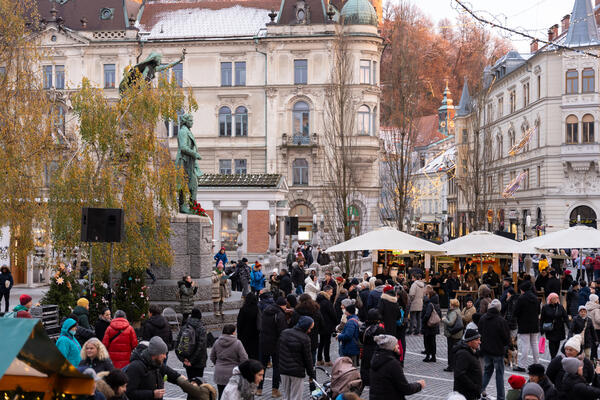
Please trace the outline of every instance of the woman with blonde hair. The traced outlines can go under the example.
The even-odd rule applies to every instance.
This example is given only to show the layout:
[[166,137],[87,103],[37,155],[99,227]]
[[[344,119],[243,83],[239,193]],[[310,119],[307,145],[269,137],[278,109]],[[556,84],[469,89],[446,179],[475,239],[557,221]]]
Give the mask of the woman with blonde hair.
[[78,367],[83,367],[92,368],[97,373],[105,371],[111,371],[115,368],[109,356],[107,349],[99,339],[94,337],[86,341],[82,347],[81,352],[81,361]]

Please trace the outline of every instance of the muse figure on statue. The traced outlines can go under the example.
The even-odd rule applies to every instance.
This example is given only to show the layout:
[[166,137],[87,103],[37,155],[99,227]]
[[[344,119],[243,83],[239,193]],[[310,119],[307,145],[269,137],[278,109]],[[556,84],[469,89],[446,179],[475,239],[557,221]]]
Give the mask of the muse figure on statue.
[[151,52],[149,56],[144,61],[125,71],[122,79],[119,85],[119,93],[122,93],[133,84],[136,78],[136,71],[148,82],[152,81],[155,77],[157,73],[169,69],[182,62],[185,58],[186,50],[183,49],[181,58],[178,60],[169,64],[161,65],[162,55],[156,52]]
[[190,204],[197,200],[196,199],[198,184],[198,177],[202,175],[196,161],[201,159],[201,156],[198,154],[195,139],[190,129],[193,125],[193,118],[191,114],[187,113],[180,117],[181,126],[178,133],[178,151],[176,159],[176,165],[183,167],[187,179],[187,183],[190,194],[189,202],[186,202],[181,189],[179,192],[179,208],[181,213],[188,214],[194,214],[194,211],[190,208]]

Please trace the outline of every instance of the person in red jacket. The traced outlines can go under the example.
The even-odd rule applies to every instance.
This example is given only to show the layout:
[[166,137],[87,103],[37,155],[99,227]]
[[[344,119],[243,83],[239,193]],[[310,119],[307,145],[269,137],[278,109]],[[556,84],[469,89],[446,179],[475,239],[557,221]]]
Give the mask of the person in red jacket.
[[133,328],[127,320],[125,312],[121,310],[117,310],[114,317],[106,331],[102,341],[107,350],[115,368],[122,368],[129,364],[132,351],[138,344],[137,337]]

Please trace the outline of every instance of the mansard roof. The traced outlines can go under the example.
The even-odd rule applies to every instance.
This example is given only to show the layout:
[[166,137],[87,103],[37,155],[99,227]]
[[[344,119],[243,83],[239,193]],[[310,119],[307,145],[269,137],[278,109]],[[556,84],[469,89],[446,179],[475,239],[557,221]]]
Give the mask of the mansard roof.
[[136,18],[141,5],[141,0],[61,0],[57,1],[37,0],[38,11],[41,18],[47,21],[53,21],[52,9],[56,10],[56,17],[62,18],[64,26],[74,30],[93,31],[108,31],[123,30],[131,28],[128,19],[131,17]]

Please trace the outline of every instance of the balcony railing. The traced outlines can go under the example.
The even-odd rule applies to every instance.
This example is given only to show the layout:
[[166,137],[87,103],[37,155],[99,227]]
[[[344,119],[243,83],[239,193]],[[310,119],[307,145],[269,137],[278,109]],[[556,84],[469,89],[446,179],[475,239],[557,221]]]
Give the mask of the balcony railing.
[[317,133],[313,133],[312,135],[299,134],[289,135],[285,133],[282,136],[282,145],[287,147],[292,146],[316,146],[318,143]]

